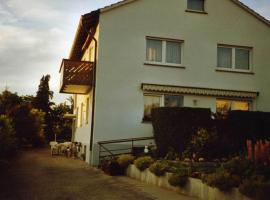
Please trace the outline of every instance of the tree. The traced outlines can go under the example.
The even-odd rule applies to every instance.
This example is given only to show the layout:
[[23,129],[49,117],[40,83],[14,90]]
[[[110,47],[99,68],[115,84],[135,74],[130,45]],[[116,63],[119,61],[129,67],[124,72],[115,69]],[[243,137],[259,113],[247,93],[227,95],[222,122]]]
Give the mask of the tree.
[[64,116],[65,114],[70,113],[70,114],[73,112],[72,107],[72,105],[70,106],[65,103],[61,103],[61,104],[54,106],[52,110],[52,113],[54,125],[54,130],[57,130],[57,138],[62,140],[66,140],[70,141],[71,140],[72,132],[72,119],[65,119]]
[[20,104],[22,101],[22,99],[16,94],[18,93],[13,93],[7,90],[6,90],[1,93],[3,94],[0,94],[0,114],[7,114],[11,108],[15,106]]
[[53,91],[51,91],[49,87],[50,75],[46,75],[41,78],[37,93],[34,102],[34,106],[38,109],[40,109],[46,113],[50,112],[51,111],[51,107],[54,103],[51,102],[51,101],[53,97]]
[[42,140],[44,139],[43,135],[44,119],[45,113],[42,112],[36,109],[34,109],[28,104],[22,104],[12,108],[9,114],[12,119],[13,122],[16,135],[20,143],[20,145],[28,145],[30,144],[34,146],[37,146],[42,144]]
[[53,122],[52,115],[51,110],[52,112],[51,106],[55,104],[52,102],[51,101],[53,97],[53,93],[50,89],[49,87],[50,75],[46,75],[41,78],[40,82],[36,96],[34,100],[34,107],[45,112],[45,123],[46,125],[44,129],[47,140],[52,140],[54,137]]
[[15,154],[17,150],[17,141],[15,136],[15,132],[12,126],[11,121],[8,117],[4,115],[0,115],[0,160],[2,159],[6,159],[10,158],[15,155]]

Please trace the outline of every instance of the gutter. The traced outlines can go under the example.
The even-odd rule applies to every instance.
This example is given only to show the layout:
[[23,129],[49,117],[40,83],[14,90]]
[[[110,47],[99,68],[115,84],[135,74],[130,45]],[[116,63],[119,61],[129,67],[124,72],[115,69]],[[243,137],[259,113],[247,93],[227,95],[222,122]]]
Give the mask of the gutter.
[[[96,78],[97,56],[97,40],[94,36],[95,33],[93,33],[85,28],[83,25],[83,19],[80,24],[81,28],[86,32],[87,32],[89,38],[93,40],[95,44],[94,59],[93,75],[92,84],[93,91],[92,108],[92,117],[91,122],[90,139],[90,151],[94,150],[93,149],[93,140],[94,128],[95,110],[95,103],[96,85]],[[90,54],[91,52],[89,50],[89,57],[90,59]]]

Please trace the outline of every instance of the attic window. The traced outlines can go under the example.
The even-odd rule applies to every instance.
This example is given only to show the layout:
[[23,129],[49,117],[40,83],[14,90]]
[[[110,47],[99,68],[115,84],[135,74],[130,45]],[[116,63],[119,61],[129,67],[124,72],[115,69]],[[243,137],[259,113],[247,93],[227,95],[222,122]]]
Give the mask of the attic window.
[[205,5],[204,7],[205,0],[187,0],[187,9],[193,11],[203,12],[205,11],[204,9]]

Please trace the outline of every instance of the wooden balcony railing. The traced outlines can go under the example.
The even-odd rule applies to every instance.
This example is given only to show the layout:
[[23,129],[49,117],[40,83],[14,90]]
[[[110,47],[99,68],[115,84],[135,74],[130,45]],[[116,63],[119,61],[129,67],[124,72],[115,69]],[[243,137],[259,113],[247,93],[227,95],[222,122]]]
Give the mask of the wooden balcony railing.
[[63,59],[60,70],[61,77],[60,84],[60,93],[79,94],[85,94],[89,92],[92,86],[93,72],[94,63],[93,62],[83,61],[76,61],[65,59]]

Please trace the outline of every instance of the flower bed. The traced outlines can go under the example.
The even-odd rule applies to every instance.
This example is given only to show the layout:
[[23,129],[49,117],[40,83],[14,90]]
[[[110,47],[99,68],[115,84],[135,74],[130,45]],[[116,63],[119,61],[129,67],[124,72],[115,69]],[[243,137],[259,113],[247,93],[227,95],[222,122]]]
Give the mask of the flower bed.
[[129,166],[126,171],[127,176],[141,181],[150,184],[178,192],[185,195],[195,197],[202,199],[215,200],[213,199],[226,200],[230,200],[234,199],[241,200],[248,200],[250,199],[241,194],[237,188],[234,188],[228,192],[223,192],[218,189],[209,186],[205,184],[199,179],[192,178],[188,178],[187,184],[183,187],[178,187],[172,186],[169,182],[170,177],[174,176],[173,175],[172,173],[165,173],[164,176],[157,176],[154,174],[148,169],[141,171],[134,165],[129,165]]

